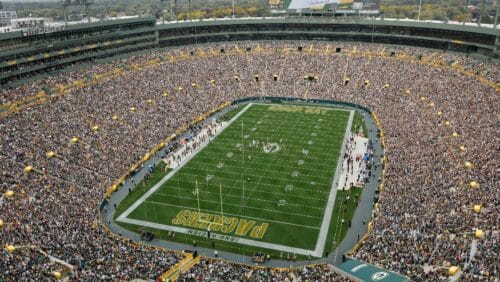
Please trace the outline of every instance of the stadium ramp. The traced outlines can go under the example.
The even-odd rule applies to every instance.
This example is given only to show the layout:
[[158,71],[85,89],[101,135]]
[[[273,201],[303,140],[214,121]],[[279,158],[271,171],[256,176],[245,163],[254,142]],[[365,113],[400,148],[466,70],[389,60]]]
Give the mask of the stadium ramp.
[[196,264],[200,262],[201,257],[199,256],[194,257],[192,253],[190,253],[186,255],[186,256],[183,260],[179,261],[176,265],[166,272],[160,276],[159,281],[166,282],[177,281],[181,273],[184,273]]

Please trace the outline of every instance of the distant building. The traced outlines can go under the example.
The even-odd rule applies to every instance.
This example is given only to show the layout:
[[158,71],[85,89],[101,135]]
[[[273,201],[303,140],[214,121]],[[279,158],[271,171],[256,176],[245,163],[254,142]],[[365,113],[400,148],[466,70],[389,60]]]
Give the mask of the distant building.
[[11,20],[11,28],[15,30],[19,30],[37,28],[43,28],[47,19],[45,18],[19,18]]
[[272,9],[284,9],[284,1],[282,0],[269,0],[269,7]]
[[71,21],[81,21],[87,19],[87,15],[85,14],[72,14],[68,16],[68,20]]
[[15,19],[17,19],[17,13],[16,11],[12,11],[0,10],[0,26],[8,26],[10,25],[12,20]]

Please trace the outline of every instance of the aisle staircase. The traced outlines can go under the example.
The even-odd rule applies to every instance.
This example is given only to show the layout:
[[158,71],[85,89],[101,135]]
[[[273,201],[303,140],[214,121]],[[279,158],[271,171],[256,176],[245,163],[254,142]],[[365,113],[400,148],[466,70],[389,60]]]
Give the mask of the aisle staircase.
[[187,254],[185,258],[178,263],[172,268],[163,274],[162,274],[158,280],[163,282],[167,282],[177,281],[177,280],[182,272],[183,273],[190,269],[191,267],[200,262],[201,257],[199,256],[195,257],[194,259],[193,254],[189,253],[190,254]]

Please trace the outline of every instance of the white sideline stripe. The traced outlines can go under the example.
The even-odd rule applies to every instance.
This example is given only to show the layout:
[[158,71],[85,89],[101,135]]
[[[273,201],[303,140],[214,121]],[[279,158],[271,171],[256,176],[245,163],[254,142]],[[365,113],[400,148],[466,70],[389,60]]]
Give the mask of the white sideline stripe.
[[315,254],[317,257],[321,257],[323,253],[327,237],[333,211],[336,195],[338,188],[338,180],[340,176],[342,168],[344,152],[345,152],[345,147],[351,128],[354,115],[354,111],[351,110],[342,145],[336,169],[334,178],[332,182],[329,196],[323,219],[315,250]]
[[[212,232],[210,233],[229,237],[234,238],[233,242],[245,245],[252,246],[280,251],[285,252],[292,252],[296,254],[305,255],[315,255],[315,251],[276,244],[264,242],[248,239],[230,236],[223,234]],[[157,229],[171,231],[178,233],[186,234],[190,231],[201,231],[197,230],[180,227],[164,225],[155,223],[138,220],[126,218],[123,222],[124,222],[141,226],[145,226]],[[191,235],[199,236],[195,234],[191,234]]]
[[[118,217],[117,221],[123,221],[123,219],[127,218],[129,214],[145,201],[148,198],[154,193],[168,180],[181,168],[192,158],[200,151],[206,147],[210,142],[206,142],[200,146],[191,154],[180,163],[176,168],[171,171],[156,184],[146,193],[123,213]],[[250,103],[227,123],[222,127],[220,131],[215,134],[214,139],[226,129],[231,124],[252,106],[254,104]]]
[[[273,222],[281,224],[298,226],[307,228],[319,230],[321,228],[317,227],[311,226],[292,223],[273,220],[256,217],[247,216],[243,216],[241,217],[246,218],[260,220],[266,222]],[[146,203],[151,203],[161,205],[171,206],[186,209],[192,210],[193,208],[194,207],[189,207],[178,205],[171,204],[152,201],[146,201]],[[224,212],[224,214],[240,217],[241,216],[240,214],[236,214]],[[204,209],[200,209],[200,211],[203,211],[213,213],[213,211]]]

